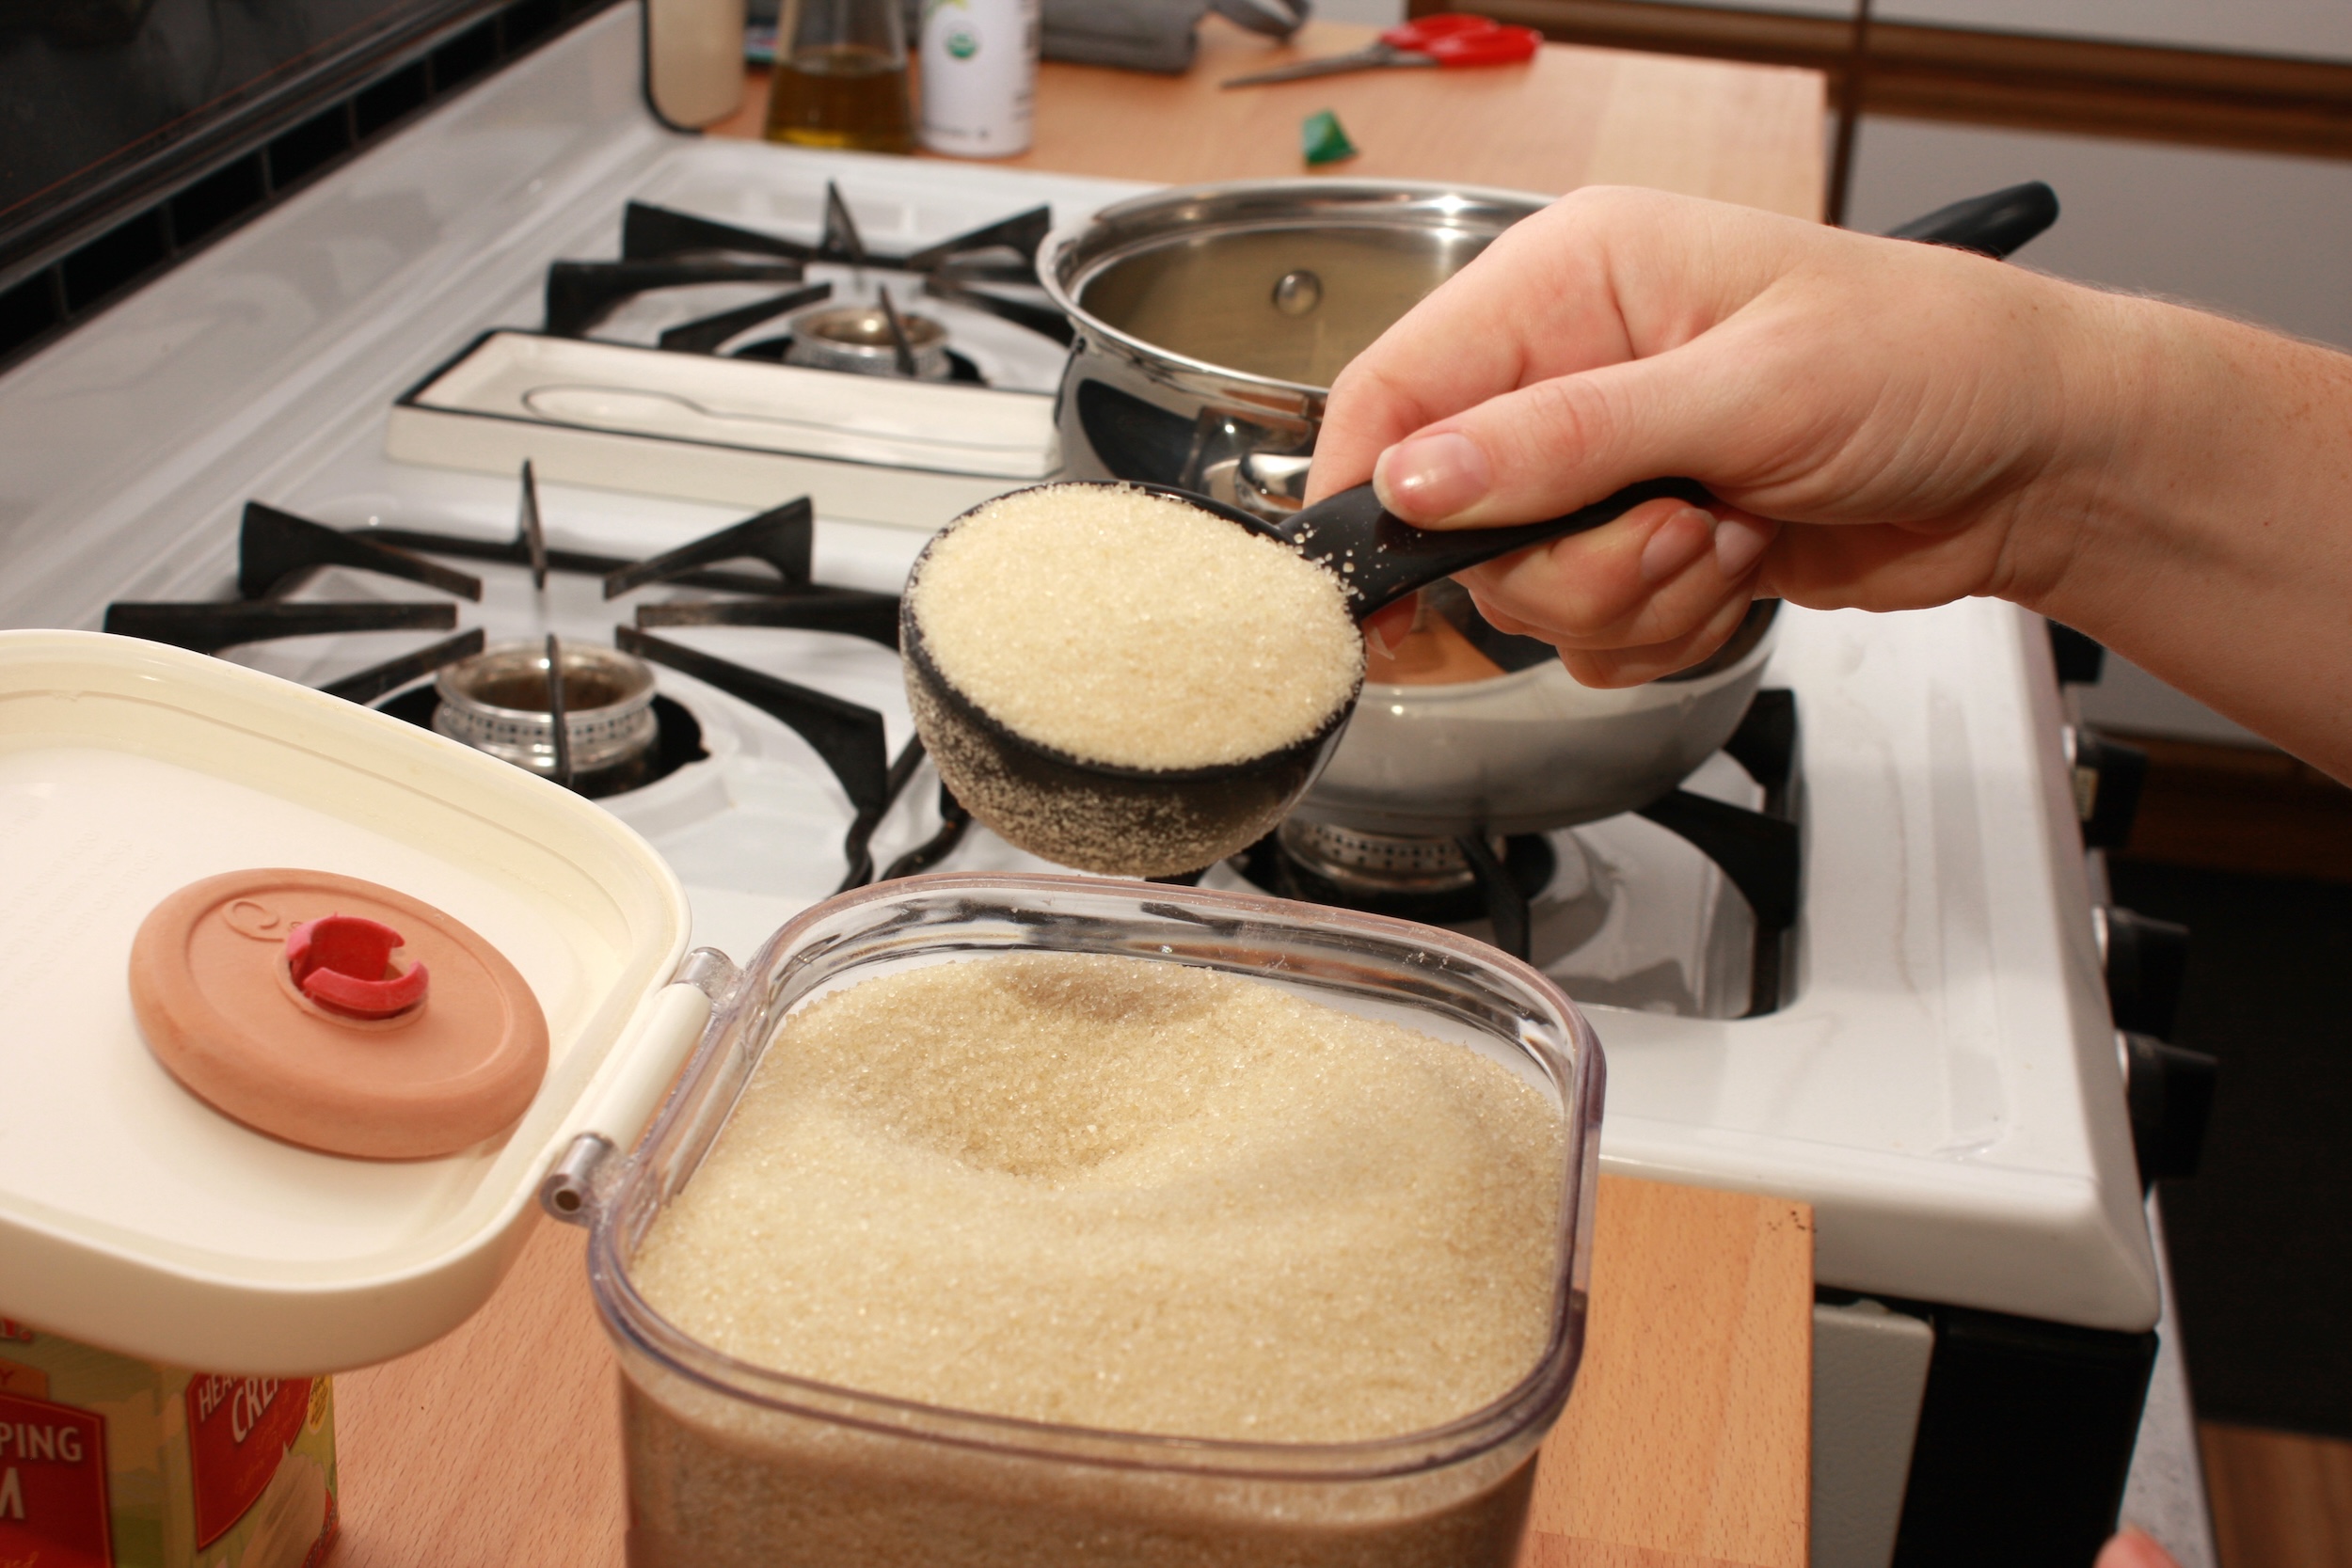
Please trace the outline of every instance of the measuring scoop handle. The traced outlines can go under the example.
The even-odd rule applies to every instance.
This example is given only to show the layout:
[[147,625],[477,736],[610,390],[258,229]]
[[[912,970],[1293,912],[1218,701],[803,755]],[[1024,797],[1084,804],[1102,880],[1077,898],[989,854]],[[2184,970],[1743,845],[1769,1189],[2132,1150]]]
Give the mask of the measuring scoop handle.
[[1635,483],[1576,512],[1542,522],[1486,530],[1423,530],[1388,514],[1369,483],[1343,491],[1297,513],[1273,529],[1309,557],[1337,572],[1353,592],[1351,610],[1359,622],[1413,591],[1463,569],[1548,540],[1602,526],[1645,501],[1669,497],[1704,506],[1715,499],[1704,486],[1690,479],[1667,478]]

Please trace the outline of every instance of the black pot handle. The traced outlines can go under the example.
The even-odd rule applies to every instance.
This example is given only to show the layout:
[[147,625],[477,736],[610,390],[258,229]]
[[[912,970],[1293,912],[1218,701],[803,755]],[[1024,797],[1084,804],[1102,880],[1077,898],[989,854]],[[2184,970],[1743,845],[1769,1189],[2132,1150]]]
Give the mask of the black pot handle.
[[2054,224],[2060,213],[2058,199],[2052,188],[2042,182],[2030,182],[1950,204],[1888,231],[1885,237],[1942,245],[1998,259],[2004,259]]

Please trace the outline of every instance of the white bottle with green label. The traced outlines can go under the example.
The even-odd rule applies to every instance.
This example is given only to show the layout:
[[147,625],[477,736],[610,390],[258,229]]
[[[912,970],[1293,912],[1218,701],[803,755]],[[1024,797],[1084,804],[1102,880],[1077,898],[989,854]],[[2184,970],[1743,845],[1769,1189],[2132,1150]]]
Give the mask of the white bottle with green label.
[[1027,150],[1032,139],[1032,110],[1041,30],[1041,0],[923,0],[921,37],[921,140],[926,149],[953,155],[985,158],[1007,157]]

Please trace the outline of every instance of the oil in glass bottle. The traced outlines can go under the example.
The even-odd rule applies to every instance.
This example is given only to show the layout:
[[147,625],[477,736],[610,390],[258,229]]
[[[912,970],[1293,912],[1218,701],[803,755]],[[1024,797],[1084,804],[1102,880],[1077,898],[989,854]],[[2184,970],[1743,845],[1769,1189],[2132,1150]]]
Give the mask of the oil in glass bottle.
[[904,29],[898,0],[787,0],[780,13],[766,132],[769,140],[813,147],[894,152],[911,151],[914,143]]

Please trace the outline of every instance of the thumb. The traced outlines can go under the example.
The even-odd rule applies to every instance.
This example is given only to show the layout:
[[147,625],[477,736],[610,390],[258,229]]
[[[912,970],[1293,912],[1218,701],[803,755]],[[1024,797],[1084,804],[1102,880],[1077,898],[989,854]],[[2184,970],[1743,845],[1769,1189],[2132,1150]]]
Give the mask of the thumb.
[[1727,457],[1754,444],[1769,411],[1750,391],[1756,372],[1708,335],[1661,354],[1542,381],[1502,394],[1414,433],[1380,453],[1373,482],[1386,508],[1409,523],[1435,528],[1489,527],[1545,519],[1592,503],[1637,481],[1692,473],[1701,465],[1722,472]]

